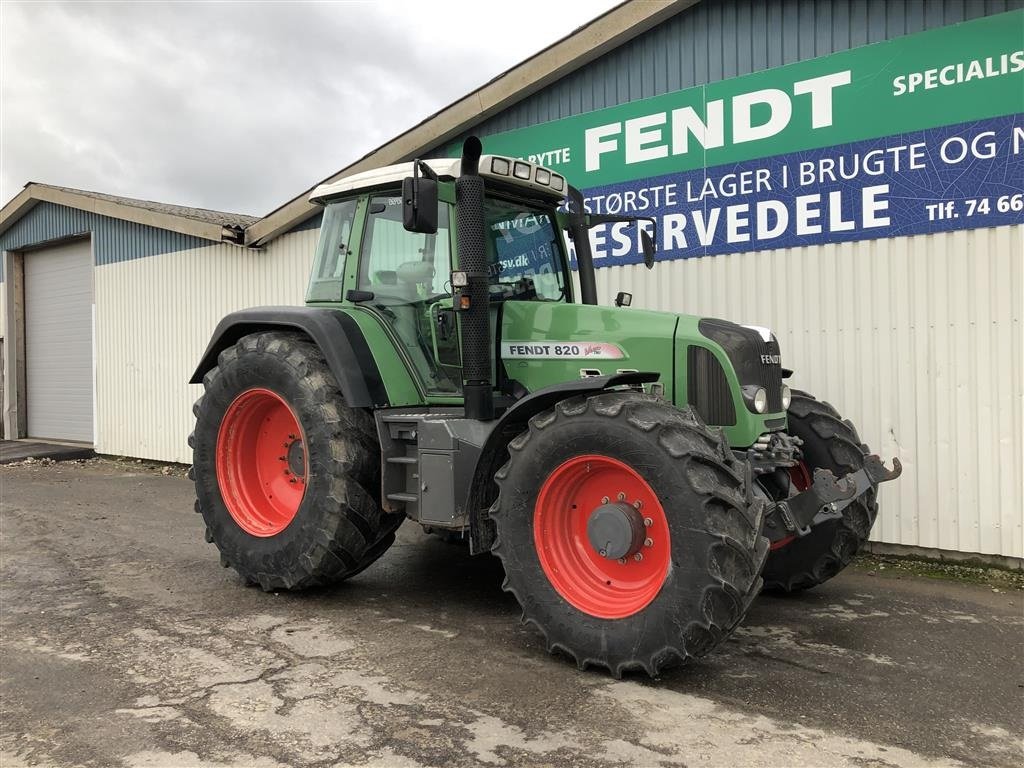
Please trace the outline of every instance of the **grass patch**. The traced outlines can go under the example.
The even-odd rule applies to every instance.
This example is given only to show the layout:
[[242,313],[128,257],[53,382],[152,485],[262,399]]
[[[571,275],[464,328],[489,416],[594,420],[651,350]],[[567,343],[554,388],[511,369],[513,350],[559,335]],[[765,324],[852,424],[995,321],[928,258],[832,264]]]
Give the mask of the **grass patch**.
[[977,564],[945,562],[925,559],[869,554],[862,553],[857,556],[853,564],[856,569],[863,571],[900,575],[904,574],[936,579],[956,581],[990,586],[994,588],[1010,590],[1024,590],[1024,572],[1006,570]]

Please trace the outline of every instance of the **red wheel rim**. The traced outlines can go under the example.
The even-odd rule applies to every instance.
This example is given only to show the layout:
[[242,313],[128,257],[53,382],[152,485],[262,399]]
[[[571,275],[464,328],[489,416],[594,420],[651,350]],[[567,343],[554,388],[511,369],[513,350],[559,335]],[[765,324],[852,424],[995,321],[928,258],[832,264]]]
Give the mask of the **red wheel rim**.
[[[657,496],[645,480],[628,465],[606,456],[584,455],[567,460],[552,471],[540,489],[534,511],[534,541],[542,569],[557,592],[574,607],[592,616],[609,619],[625,618],[642,610],[656,597],[665,581],[671,564],[671,551],[668,521]],[[588,538],[587,524],[593,511],[610,501],[624,502],[637,510],[644,520],[645,540],[637,552],[619,560],[602,557]]]
[[222,498],[230,515],[242,529],[253,536],[266,537],[273,536],[284,530],[294,518],[303,499],[308,471],[304,437],[295,414],[281,396],[267,389],[253,388],[242,393],[229,405],[220,425],[217,442],[216,465],[218,484]]
[[790,468],[789,472],[791,483],[798,493],[810,488],[813,482],[811,473],[806,463],[801,459],[797,464]]

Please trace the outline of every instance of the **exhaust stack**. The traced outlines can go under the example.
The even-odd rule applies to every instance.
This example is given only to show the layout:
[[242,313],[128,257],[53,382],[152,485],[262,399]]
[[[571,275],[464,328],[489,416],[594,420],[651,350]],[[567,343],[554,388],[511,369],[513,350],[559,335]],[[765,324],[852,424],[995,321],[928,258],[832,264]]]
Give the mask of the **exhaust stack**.
[[479,174],[479,161],[483,146],[477,137],[468,137],[464,143],[461,164],[461,174],[455,183],[456,193],[456,218],[458,238],[457,252],[460,272],[465,274],[465,285],[459,287],[455,305],[459,311],[463,369],[463,391],[466,417],[486,421],[494,419],[493,386],[491,379],[491,354],[486,237],[484,206],[484,180]]

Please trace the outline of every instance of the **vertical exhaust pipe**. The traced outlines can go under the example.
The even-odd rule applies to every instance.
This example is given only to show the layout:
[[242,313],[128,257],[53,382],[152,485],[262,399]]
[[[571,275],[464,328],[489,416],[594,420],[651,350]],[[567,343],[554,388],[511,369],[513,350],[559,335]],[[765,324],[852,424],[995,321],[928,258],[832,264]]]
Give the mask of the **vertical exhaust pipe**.
[[[483,146],[477,137],[468,137],[464,144],[459,178],[455,181],[456,195],[456,220],[458,240],[457,251],[460,271],[466,274],[467,286],[460,288],[456,305],[459,309],[463,372],[463,391],[466,417],[486,421],[494,419],[493,386],[491,379],[491,353],[486,236],[484,205],[484,180],[479,174],[479,161]],[[468,307],[462,303],[468,300]]]

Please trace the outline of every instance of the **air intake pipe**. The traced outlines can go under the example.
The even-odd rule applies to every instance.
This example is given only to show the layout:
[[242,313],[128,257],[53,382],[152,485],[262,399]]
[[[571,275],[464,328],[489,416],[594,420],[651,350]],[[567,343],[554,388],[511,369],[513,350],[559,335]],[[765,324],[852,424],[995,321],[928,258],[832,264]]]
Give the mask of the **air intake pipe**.
[[455,306],[459,311],[463,369],[463,391],[466,417],[486,421],[494,419],[493,386],[491,380],[491,346],[490,336],[488,274],[484,204],[484,180],[479,174],[479,161],[483,146],[477,137],[469,137],[464,144],[459,178],[455,181],[456,197],[457,250],[460,280],[453,279],[453,286],[462,281],[466,285],[458,286]]

